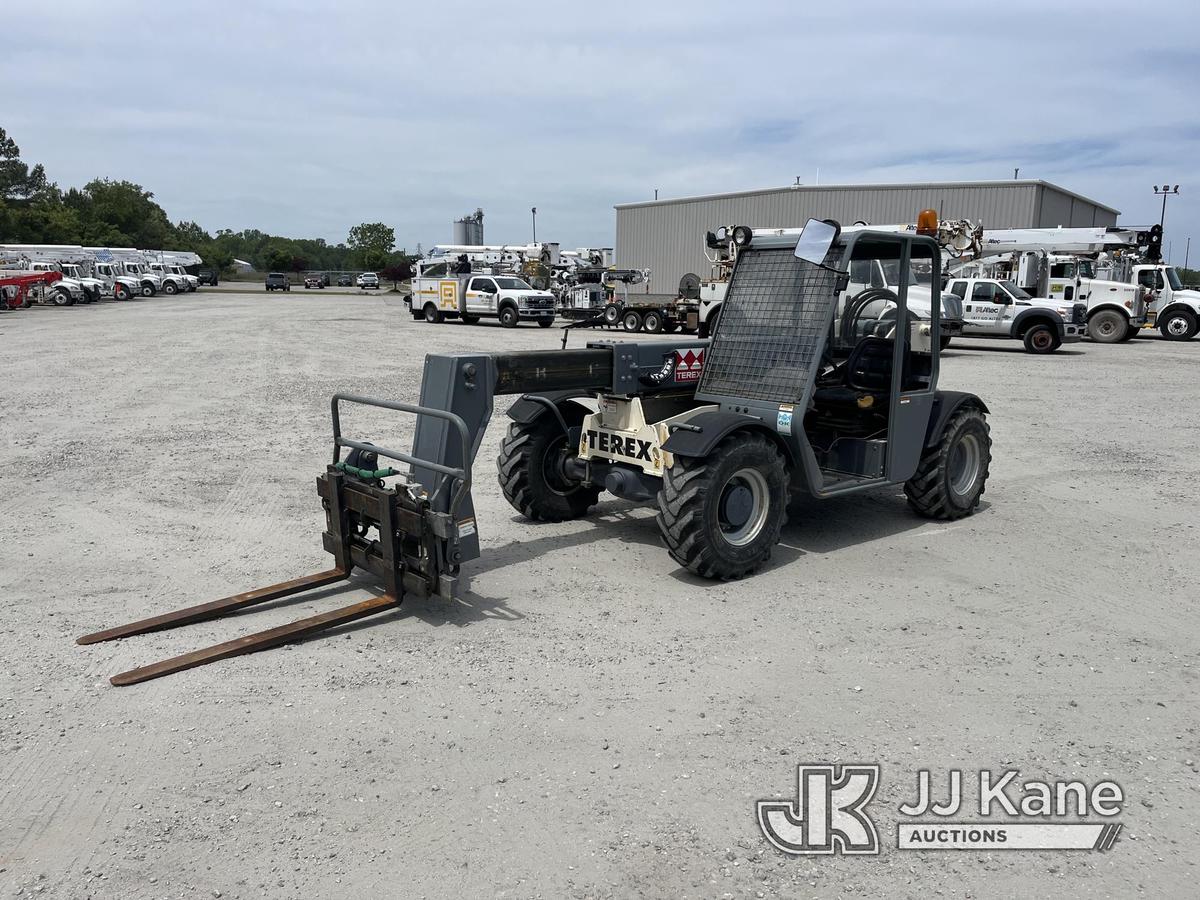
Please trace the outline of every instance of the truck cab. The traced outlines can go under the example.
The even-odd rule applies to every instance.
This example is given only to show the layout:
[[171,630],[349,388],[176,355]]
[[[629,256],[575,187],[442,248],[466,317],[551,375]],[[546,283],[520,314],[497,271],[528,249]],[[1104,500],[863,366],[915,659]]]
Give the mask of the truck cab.
[[1034,297],[1011,281],[987,278],[953,277],[947,283],[945,292],[956,296],[962,303],[963,337],[995,337],[1021,340],[1028,352],[1037,354],[1054,352],[1064,343],[1080,341],[1087,331],[1087,305],[1081,301],[1073,303],[1045,298]]
[[122,267],[114,261],[102,262],[97,261],[94,266],[94,274],[104,284],[106,292],[111,292],[114,299],[122,301],[128,300],[142,292],[142,285],[138,277],[125,274]]
[[1176,270],[1172,265],[1134,265],[1132,272],[1133,280],[1138,287],[1150,292],[1152,297],[1148,313],[1148,324],[1157,327],[1165,338],[1172,340],[1189,340],[1200,331],[1200,291],[1185,288]]
[[175,268],[160,262],[146,262],[145,271],[159,279],[161,291],[169,295],[188,292],[191,288],[185,273],[175,271]]
[[1110,343],[1128,339],[1136,334],[1146,322],[1148,292],[1137,285],[1097,278],[1093,260],[1073,257],[1052,255],[1046,258],[1047,273],[1046,282],[1048,297],[1065,303],[1084,302],[1087,306],[1088,335],[1096,342]]
[[460,319],[467,324],[472,324],[482,318],[496,318],[503,327],[514,327],[524,321],[533,321],[542,327],[549,327],[554,322],[556,301],[553,293],[535,289],[524,279],[511,274],[498,273],[489,268],[479,271],[461,271],[463,264],[443,259],[417,262],[417,271],[412,280],[412,293],[405,298],[414,318],[436,323],[449,319]]

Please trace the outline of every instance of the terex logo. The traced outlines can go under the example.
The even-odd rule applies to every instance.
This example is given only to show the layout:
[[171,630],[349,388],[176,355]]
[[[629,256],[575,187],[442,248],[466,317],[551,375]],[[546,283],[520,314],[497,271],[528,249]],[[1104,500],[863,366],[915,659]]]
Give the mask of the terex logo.
[[705,352],[703,348],[698,351],[689,350],[685,351],[675,350],[675,381],[680,382],[698,381],[703,369]]
[[879,854],[879,842],[875,825],[864,810],[878,787],[880,769],[879,765],[843,765],[838,772],[834,765],[802,765],[797,765],[797,799],[793,801],[757,801],[757,814],[760,827],[768,841],[782,852],[794,855],[825,854]]
[[585,432],[585,437],[589,448],[604,453],[652,462],[651,449],[653,444],[649,441],[590,429]]

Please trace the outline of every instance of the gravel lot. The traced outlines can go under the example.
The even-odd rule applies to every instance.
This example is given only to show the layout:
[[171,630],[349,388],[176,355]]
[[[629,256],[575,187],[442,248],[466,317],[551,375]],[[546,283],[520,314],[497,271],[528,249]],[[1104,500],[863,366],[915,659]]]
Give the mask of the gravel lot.
[[[1146,337],[1121,346],[1074,345],[1047,359],[1023,355],[1016,343],[973,342],[944,354],[942,387],[977,391],[990,405],[995,460],[979,514],[951,526],[915,519],[896,490],[800,508],[770,569],[745,582],[717,586],[692,578],[670,562],[647,510],[610,499],[587,521],[539,526],[516,518],[495,484],[493,463],[504,424],[494,420],[475,470],[484,558],[468,565],[461,603],[411,602],[385,620],[126,689],[111,688],[106,677],[128,668],[369,596],[370,582],[214,623],[83,648],[73,638],[102,627],[326,568],[314,479],[328,461],[328,396],[339,389],[415,402],[425,352],[556,347],[558,332],[413,323],[395,294],[363,297],[298,291],[285,295],[226,291],[0,315],[0,506],[5,527],[0,573],[6,611],[0,624],[0,892],[68,898],[421,897],[1194,896],[1197,874],[1197,607],[1200,419],[1194,409],[1200,348]],[[896,805],[911,798],[919,768],[1020,769],[1023,776],[1118,780],[1127,792],[1121,839],[1109,853],[896,851]],[[793,795],[797,762],[880,762],[885,777],[872,808],[885,847],[873,858],[788,858],[769,848],[755,825],[755,799]],[[400,447],[411,433],[408,420],[362,415],[349,422],[369,439]]]

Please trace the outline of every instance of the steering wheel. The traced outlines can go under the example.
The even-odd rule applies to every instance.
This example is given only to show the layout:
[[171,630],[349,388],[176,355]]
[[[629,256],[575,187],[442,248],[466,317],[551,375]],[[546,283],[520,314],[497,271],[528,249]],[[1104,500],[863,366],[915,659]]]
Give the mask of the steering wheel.
[[[868,336],[874,332],[865,330],[863,326],[872,319],[877,322],[883,319],[889,307],[894,311],[899,305],[898,297],[893,291],[883,288],[867,288],[848,300],[842,316],[838,337],[842,346],[853,346],[863,337]],[[868,308],[876,304],[882,305],[875,311],[867,312]]]

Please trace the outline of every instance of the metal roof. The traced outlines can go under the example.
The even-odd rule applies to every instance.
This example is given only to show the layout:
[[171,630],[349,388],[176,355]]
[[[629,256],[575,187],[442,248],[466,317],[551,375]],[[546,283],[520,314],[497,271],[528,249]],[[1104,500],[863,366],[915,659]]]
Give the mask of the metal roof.
[[1117,215],[1120,211],[1058,185],[1039,179],[1013,179],[1009,180],[896,183],[790,185],[770,188],[624,203],[614,205],[617,210],[645,207],[663,206],[728,198],[768,195],[793,192],[868,191],[891,190],[974,188],[984,187],[1039,186],[1053,190]]

